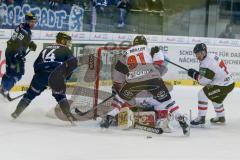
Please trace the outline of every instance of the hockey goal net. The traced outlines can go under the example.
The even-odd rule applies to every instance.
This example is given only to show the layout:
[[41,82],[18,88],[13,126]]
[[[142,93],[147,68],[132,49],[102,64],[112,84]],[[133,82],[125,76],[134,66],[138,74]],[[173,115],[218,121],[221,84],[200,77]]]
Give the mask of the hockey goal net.
[[117,56],[122,54],[128,47],[117,48],[119,47],[112,47],[90,46],[85,46],[77,56],[79,60],[80,65],[77,70],[71,78],[76,82],[68,89],[67,93],[71,95],[70,101],[71,105],[71,109],[73,112],[76,108],[82,112],[85,112],[93,109],[94,112],[93,117],[95,119],[98,114],[98,107],[103,106],[111,106],[111,99],[99,105],[97,105],[112,95],[112,72],[116,62],[117,62]]

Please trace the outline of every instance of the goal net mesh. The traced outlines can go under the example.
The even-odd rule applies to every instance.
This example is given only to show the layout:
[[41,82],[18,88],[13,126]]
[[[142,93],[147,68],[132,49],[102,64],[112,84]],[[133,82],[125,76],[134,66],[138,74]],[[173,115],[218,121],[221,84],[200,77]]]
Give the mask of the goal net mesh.
[[[71,96],[70,100],[71,106],[71,110],[77,109],[83,112],[85,112],[89,110],[94,109],[94,116],[96,117],[98,108],[98,104],[105,100],[106,98],[110,97],[112,93],[111,89],[112,85],[112,71],[117,60],[117,56],[122,54],[126,49],[117,48],[94,46],[85,46],[82,50],[78,56],[80,66],[78,68],[74,73],[72,77],[76,82],[72,86],[68,92]],[[111,100],[110,100],[100,105],[111,106]]]

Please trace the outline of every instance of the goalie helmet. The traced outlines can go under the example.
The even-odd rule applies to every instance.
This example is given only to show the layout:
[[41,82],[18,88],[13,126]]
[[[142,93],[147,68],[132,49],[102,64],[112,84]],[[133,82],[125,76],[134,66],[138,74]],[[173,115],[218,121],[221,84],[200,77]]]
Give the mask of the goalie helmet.
[[200,44],[196,44],[193,51],[195,54],[199,52],[204,51],[207,53],[207,48],[206,44],[202,43],[198,43]]
[[71,36],[64,32],[59,32],[56,37],[56,42],[59,44],[67,45],[67,43],[70,43],[72,39]]
[[143,36],[136,36],[133,41],[133,46],[138,45],[147,45],[147,41],[145,37]]

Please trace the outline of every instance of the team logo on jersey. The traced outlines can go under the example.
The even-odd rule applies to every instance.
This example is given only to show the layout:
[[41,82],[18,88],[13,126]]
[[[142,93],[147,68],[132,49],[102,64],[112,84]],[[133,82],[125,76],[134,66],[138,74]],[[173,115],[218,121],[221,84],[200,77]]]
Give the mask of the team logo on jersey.
[[137,78],[143,76],[147,74],[153,73],[153,70],[151,69],[141,69],[143,70],[138,70],[131,72],[129,72],[129,74],[128,78],[131,79]]
[[220,93],[222,91],[219,89],[217,89],[213,91],[208,93],[209,96],[211,96],[215,94]]
[[133,93],[131,91],[127,90],[126,89],[123,93],[124,96],[128,98],[128,97],[132,97],[133,95]]
[[145,50],[147,48],[144,46],[142,47],[134,48],[130,49],[130,53],[134,52],[141,51]]
[[160,99],[162,99],[166,97],[167,95],[165,91],[163,90],[164,91],[159,91],[157,94],[157,98]]
[[160,87],[156,85],[142,84],[143,85],[139,85],[132,87],[131,86],[131,91],[139,92],[140,91],[144,90],[151,91],[156,90]]

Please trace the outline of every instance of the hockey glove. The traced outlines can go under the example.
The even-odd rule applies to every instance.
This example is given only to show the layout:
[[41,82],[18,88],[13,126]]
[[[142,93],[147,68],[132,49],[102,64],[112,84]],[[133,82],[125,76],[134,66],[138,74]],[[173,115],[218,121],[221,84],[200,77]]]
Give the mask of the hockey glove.
[[29,49],[32,51],[36,51],[37,46],[32,40],[29,45]]
[[14,55],[15,60],[19,62],[19,61],[24,62],[26,61],[26,59],[24,55],[25,54],[18,53]]
[[156,46],[151,48],[151,52],[150,53],[152,57],[153,57],[155,53],[159,52],[159,48],[160,47]]
[[192,69],[192,68],[188,70],[188,76],[189,76],[194,79],[197,80],[198,80],[199,74],[199,72],[194,69]]

